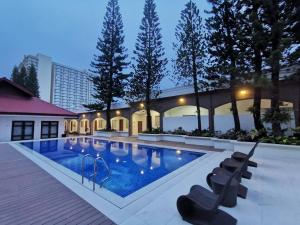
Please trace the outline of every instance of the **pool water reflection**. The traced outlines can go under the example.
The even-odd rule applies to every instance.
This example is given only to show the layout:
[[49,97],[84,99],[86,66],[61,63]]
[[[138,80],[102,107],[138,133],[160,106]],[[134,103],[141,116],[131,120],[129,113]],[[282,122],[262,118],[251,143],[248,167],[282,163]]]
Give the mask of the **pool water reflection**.
[[[62,165],[67,168],[81,175],[82,159],[84,155],[89,154],[94,157],[86,157],[85,176],[87,178],[93,175],[93,163],[95,157],[99,156],[104,158],[111,170],[111,177],[102,186],[122,197],[125,197],[132,193],[149,184],[170,173],[205,154],[205,153],[192,152],[173,149],[126,143],[120,142],[112,142],[95,138],[70,138],[64,139],[45,141],[24,142],[23,145]],[[109,174],[101,161],[98,161],[99,172],[96,179],[96,183],[100,184],[103,179]]]

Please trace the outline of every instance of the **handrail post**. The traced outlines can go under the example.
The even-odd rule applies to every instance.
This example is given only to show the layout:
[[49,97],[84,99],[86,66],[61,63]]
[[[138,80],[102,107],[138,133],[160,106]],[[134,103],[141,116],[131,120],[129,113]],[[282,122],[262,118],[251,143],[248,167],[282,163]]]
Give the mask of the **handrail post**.
[[83,156],[82,161],[82,172],[81,170],[82,174],[82,184],[84,184],[84,180],[85,170],[85,159],[88,157],[93,157],[89,154],[87,154]]

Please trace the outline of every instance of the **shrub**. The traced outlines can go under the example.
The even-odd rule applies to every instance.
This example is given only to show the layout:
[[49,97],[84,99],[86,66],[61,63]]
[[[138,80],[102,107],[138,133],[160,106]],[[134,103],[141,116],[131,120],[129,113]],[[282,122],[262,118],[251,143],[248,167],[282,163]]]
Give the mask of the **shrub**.
[[191,136],[207,137],[214,137],[215,135],[215,133],[213,132],[209,132],[211,131],[204,129],[206,130],[200,130],[196,129],[192,131],[188,134]]
[[235,131],[235,129],[231,129],[226,132],[226,133],[218,135],[217,137],[221,139],[227,139],[236,140],[240,137],[243,137],[247,135],[247,132],[242,130],[240,131]]
[[297,128],[293,129],[294,133],[294,136],[300,139],[300,127],[295,127]]
[[280,137],[273,136],[270,136],[262,138],[261,137],[260,141],[266,143],[278,144],[291,145],[300,145],[300,139],[296,137],[278,136]]
[[106,129],[101,129],[96,131],[105,132],[116,132],[116,130],[115,129],[111,129],[109,130],[105,128]]
[[280,108],[280,110],[279,112],[275,112],[271,109],[267,109],[263,117],[263,121],[267,123],[269,123],[276,122],[285,124],[289,122],[290,122],[291,118],[291,114],[289,109],[284,108]]
[[190,133],[186,131],[181,127],[180,127],[176,129],[172,132],[170,133],[177,135],[187,135]]
[[148,134],[160,134],[161,132],[160,133],[160,128],[153,128],[152,131],[148,131],[148,130],[143,132],[143,133]]

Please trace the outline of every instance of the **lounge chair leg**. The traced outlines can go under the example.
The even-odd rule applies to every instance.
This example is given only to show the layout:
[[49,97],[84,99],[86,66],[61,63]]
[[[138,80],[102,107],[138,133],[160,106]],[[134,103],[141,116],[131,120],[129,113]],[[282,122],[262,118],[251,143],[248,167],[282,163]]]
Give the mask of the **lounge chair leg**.
[[253,167],[257,167],[258,166],[256,162],[252,161],[249,161],[248,164],[248,166]]
[[248,190],[248,188],[241,184],[239,185],[238,196],[244,199],[246,199]]
[[252,173],[248,171],[243,171],[242,173],[242,177],[246,179],[251,179],[252,175]]

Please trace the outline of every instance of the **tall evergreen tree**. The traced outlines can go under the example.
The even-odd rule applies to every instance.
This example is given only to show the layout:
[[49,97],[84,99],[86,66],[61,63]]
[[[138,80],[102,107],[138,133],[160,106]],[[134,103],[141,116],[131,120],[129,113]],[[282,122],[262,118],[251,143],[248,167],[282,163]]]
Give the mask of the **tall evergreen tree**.
[[144,15],[135,47],[134,56],[135,54],[133,68],[133,74],[130,80],[130,87],[128,94],[130,101],[143,101],[147,116],[147,131],[152,131],[151,106],[151,101],[159,95],[159,85],[165,74],[167,59],[163,57],[165,54],[162,42],[162,38],[159,20],[156,10],[156,5],[153,0],[146,0],[144,8]]
[[103,24],[102,34],[99,38],[97,44],[98,55],[95,55],[91,65],[95,69],[92,71],[98,74],[98,75],[91,78],[95,87],[95,94],[93,95],[97,100],[97,104],[87,105],[84,106],[92,110],[101,110],[105,108],[107,121],[106,126],[106,130],[111,130],[110,115],[111,105],[116,99],[124,96],[125,92],[124,90],[127,83],[128,75],[124,74],[124,69],[130,64],[126,61],[127,57],[126,50],[124,46],[123,24],[120,12],[120,8],[118,4],[118,0],[109,0]]
[[14,82],[19,85],[23,87],[26,87],[26,85],[27,72],[26,68],[23,66],[22,66],[19,72],[17,77],[15,78]]
[[270,65],[271,69],[272,94],[271,101],[271,108],[269,117],[274,118],[272,121],[272,129],[273,135],[278,136],[282,134],[280,120],[277,119],[281,113],[280,106],[281,103],[279,97],[279,77],[281,66],[281,62],[285,60],[283,56],[284,51],[287,49],[290,43],[290,37],[291,33],[289,31],[290,23],[290,8],[286,0],[264,0],[263,2],[265,11],[264,18],[269,29],[270,53],[268,60],[268,64]]
[[185,6],[185,9],[181,13],[181,18],[176,28],[175,36],[178,43],[174,43],[174,48],[176,52],[177,59],[175,61],[175,72],[178,78],[178,80],[186,82],[193,85],[195,96],[195,102],[197,110],[197,122],[198,130],[201,131],[201,118],[199,96],[199,92],[203,86],[205,70],[205,62],[206,52],[204,26],[203,28],[202,19],[199,10],[194,2],[190,0]]
[[37,77],[37,73],[35,68],[34,65],[31,65],[29,68],[28,74],[25,80],[25,86],[34,96],[39,98],[39,85]]
[[14,66],[13,71],[12,69],[11,80],[16,83],[17,83],[17,82],[19,75],[19,70],[17,66]]
[[210,56],[210,64],[209,73],[221,77],[229,77],[229,83],[231,94],[231,108],[234,120],[235,130],[240,131],[240,123],[237,105],[236,86],[247,68],[246,61],[244,61],[244,55],[245,49],[244,40],[241,39],[240,30],[242,20],[240,20],[240,10],[237,6],[237,0],[207,0],[212,4],[212,8],[209,12],[210,16],[207,20],[207,26],[209,33],[208,49]]
[[268,46],[268,36],[265,29],[263,18],[263,0],[240,0],[239,3],[243,8],[242,17],[244,21],[243,25],[245,26],[241,30],[244,37],[249,45],[246,49],[249,54],[245,54],[250,62],[251,67],[249,68],[250,70],[252,81],[254,88],[254,100],[252,109],[255,128],[258,130],[265,128],[261,119],[261,96],[262,88],[265,83],[265,77],[262,72],[264,64],[266,52],[265,51]]

